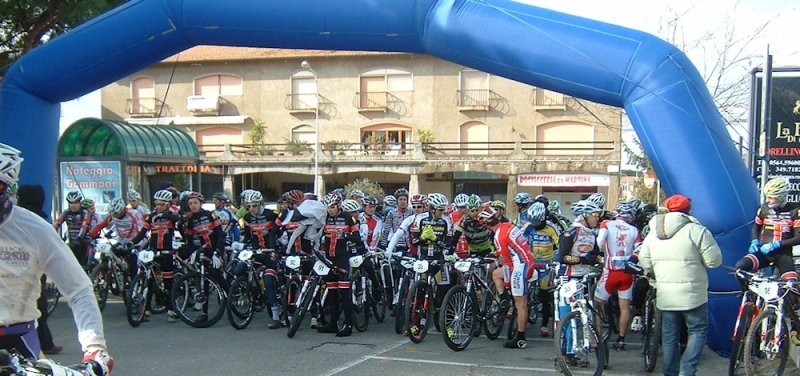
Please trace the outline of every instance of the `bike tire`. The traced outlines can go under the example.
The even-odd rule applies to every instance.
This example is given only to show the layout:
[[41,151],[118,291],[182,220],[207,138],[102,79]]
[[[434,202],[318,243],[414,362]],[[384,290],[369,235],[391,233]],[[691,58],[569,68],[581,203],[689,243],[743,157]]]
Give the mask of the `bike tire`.
[[394,293],[393,286],[394,281],[392,279],[393,274],[392,273],[391,266],[385,263],[382,267],[382,277],[381,281],[383,289],[382,299],[385,305],[391,305],[391,301]]
[[396,334],[403,334],[405,327],[405,309],[404,305],[408,295],[408,291],[410,283],[410,279],[407,275],[403,275],[401,279],[400,287],[398,291],[398,298],[397,302],[394,307],[395,319],[395,330]]
[[517,313],[515,307],[512,307],[509,314],[507,315],[507,319],[509,323],[507,331],[507,339],[510,340],[514,339],[518,330]]
[[309,310],[312,302],[314,289],[318,288],[316,279],[310,278],[303,283],[310,285],[304,290],[301,288],[296,305],[296,308],[288,327],[287,335],[290,339],[295,335],[301,324],[306,312]]
[[150,309],[153,314],[160,314],[164,313],[168,310],[169,304],[169,296],[170,292],[166,290],[163,284],[163,278],[160,282],[158,279],[154,279],[152,285],[151,291],[152,299],[152,304],[150,305]]
[[245,329],[252,321],[254,314],[254,308],[252,291],[248,276],[244,275],[235,279],[232,283],[228,293],[228,305],[226,311],[229,322],[235,329],[240,330]]
[[745,338],[753,320],[753,313],[755,309],[754,303],[747,301],[740,311],[738,324],[735,329],[733,339],[733,344],[730,357],[728,371],[728,376],[735,376],[742,373],[737,372],[743,369],[743,359]]
[[412,285],[409,291],[405,304],[405,323],[406,333],[409,339],[415,343],[419,343],[424,340],[433,317],[433,302],[431,289],[427,282],[423,280],[419,280]]
[[[581,314],[577,311],[572,311],[561,318],[554,334],[554,347],[556,354],[556,368],[565,375],[571,376],[577,373],[585,374],[585,369],[589,367],[592,363],[589,359],[592,353],[591,349],[583,350],[573,353],[571,358],[568,354],[567,343],[583,343],[585,331],[582,329]],[[607,346],[604,346],[605,341],[600,341],[593,350],[594,354],[594,370],[592,374],[595,376],[601,376],[606,365]]]
[[[225,289],[223,283],[214,276],[210,274],[203,275],[199,272],[192,272],[184,275],[174,282],[170,297],[176,310],[177,317],[186,324],[196,328],[206,328],[214,325],[222,318],[225,313],[227,305],[227,289]],[[200,314],[190,316],[190,312],[196,309],[198,304],[204,306],[207,304],[205,321],[200,319]],[[201,280],[204,281],[203,286],[199,285]],[[176,309],[182,304],[182,309]]]
[[539,281],[532,281],[528,296],[528,323],[532,325],[536,323],[538,320],[542,304],[539,300]]
[[296,278],[290,278],[285,284],[282,299],[280,302],[281,306],[281,320],[288,325],[292,316],[296,310],[297,296],[299,293],[302,282]]
[[52,315],[56,308],[58,304],[59,300],[61,296],[60,292],[54,282],[47,282],[45,289],[45,293],[47,301],[47,314],[48,316]]
[[104,310],[107,301],[109,290],[109,273],[105,263],[99,263],[91,273],[94,294],[100,311]]
[[662,322],[661,311],[655,307],[655,300],[651,300],[647,303],[646,310],[646,317],[644,330],[645,332],[643,343],[643,347],[644,363],[646,372],[652,372],[655,368],[657,361],[661,339]]
[[361,276],[357,274],[354,279],[351,279],[350,284],[351,298],[353,302],[354,319],[353,326],[357,331],[362,332],[367,330],[369,322],[369,310],[367,294],[367,287],[362,282]]
[[375,289],[371,285],[371,281],[368,281],[368,288],[367,286],[368,298],[367,303],[370,308],[375,319],[378,324],[384,322],[386,316],[387,304],[385,289],[379,288],[381,291],[381,295],[380,299],[376,299],[371,292]]
[[147,301],[149,290],[147,275],[144,273],[139,273],[134,277],[129,290],[129,295],[128,299],[129,303],[126,307],[126,318],[129,324],[133,327],[138,327],[145,318],[147,307]]
[[778,376],[783,374],[787,364],[790,342],[788,336],[786,324],[784,330],[779,339],[780,347],[775,355],[775,360],[768,359],[767,355],[761,350],[762,339],[771,340],[775,335],[775,323],[778,318],[776,311],[772,307],[760,313],[754,320],[751,327],[746,336],[743,359],[749,360],[744,362],[746,375],[773,375]]
[[619,308],[618,296],[614,293],[609,299],[606,304],[606,312],[608,313],[607,318],[609,325],[611,329],[614,333],[619,333],[620,307]]
[[507,310],[502,309],[496,300],[494,283],[489,283],[489,291],[491,291],[482,303],[483,307],[481,311],[484,315],[483,326],[485,335],[491,340],[494,340],[498,338],[502,331],[507,314]]
[[458,285],[450,289],[444,297],[440,313],[440,324],[442,336],[444,341],[451,350],[456,351],[464,350],[471,342],[474,338],[475,331],[475,326],[479,325],[477,321],[476,308],[476,303],[472,294],[469,293],[464,285]]

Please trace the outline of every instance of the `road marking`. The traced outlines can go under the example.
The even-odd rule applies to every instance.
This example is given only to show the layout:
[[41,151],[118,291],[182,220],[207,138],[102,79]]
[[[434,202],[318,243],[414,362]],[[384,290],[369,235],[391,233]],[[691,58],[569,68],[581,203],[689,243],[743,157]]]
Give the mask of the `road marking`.
[[[558,374],[560,373],[553,368],[519,367],[515,366],[490,365],[486,364],[465,363],[442,361],[392,357],[388,357],[373,355],[368,355],[367,358],[383,361],[397,361],[415,363],[422,363],[453,366],[490,369],[495,369],[521,371],[528,371],[540,373],[542,372],[554,374]],[[636,375],[636,373],[620,373],[608,371],[604,371],[603,375],[622,376]],[[587,371],[573,371],[572,374],[593,374],[593,371]],[[359,363],[363,361],[364,360],[360,360]]]
[[321,376],[331,376],[351,368],[365,361],[372,359],[377,359],[376,356],[383,353],[393,350],[402,345],[409,343],[408,339],[404,338],[393,345],[376,350],[371,353],[360,358],[345,364],[339,367],[332,369],[325,373],[321,374]]

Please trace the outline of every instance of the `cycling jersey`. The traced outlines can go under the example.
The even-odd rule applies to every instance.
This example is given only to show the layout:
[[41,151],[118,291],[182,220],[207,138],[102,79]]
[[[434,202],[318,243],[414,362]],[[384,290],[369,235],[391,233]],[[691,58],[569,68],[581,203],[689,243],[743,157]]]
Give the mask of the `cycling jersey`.
[[359,224],[355,221],[354,217],[345,213],[341,213],[336,216],[327,215],[326,221],[323,227],[323,235],[320,248],[331,261],[338,267],[345,269],[349,269],[349,261],[350,253],[347,248],[347,241],[362,245]]
[[180,218],[174,213],[166,211],[162,213],[155,213],[151,215],[145,220],[143,225],[138,233],[132,240],[133,244],[138,244],[144,237],[150,231],[149,247],[154,250],[173,250],[172,240]]
[[134,210],[138,211],[141,215],[143,219],[145,219],[151,214],[150,210],[140,203],[136,208],[133,208],[129,203],[127,206],[128,209]]
[[290,248],[295,252],[298,252],[303,255],[309,254],[312,250],[312,242],[304,237],[298,237],[295,239],[295,243],[291,248],[287,243],[296,229],[297,230],[300,226],[300,221],[291,221],[294,211],[295,210],[288,210],[284,209],[279,215],[276,221],[276,225],[279,226],[278,233],[276,236],[286,247],[288,253]]
[[[581,277],[589,273],[593,263],[586,260],[588,254],[600,255],[600,251],[597,245],[596,237],[593,231],[579,222],[575,222],[570,229],[562,234],[559,241],[559,252],[558,261],[562,264],[566,264],[564,275],[570,277]],[[571,256],[578,259],[577,262],[567,262],[564,256]]]
[[527,296],[528,290],[528,280],[532,277],[535,270],[533,266],[534,256],[523,235],[523,233],[510,222],[499,223],[495,229],[493,241],[496,252],[503,266],[504,280],[506,286],[511,288],[512,296]]
[[455,248],[458,244],[462,235],[464,235],[468,243],[468,249],[470,253],[488,253],[493,251],[492,240],[492,232],[479,223],[469,215],[464,215],[454,227],[454,232],[449,245],[451,248]]
[[[412,233],[418,233],[418,228],[412,228],[412,226],[415,222],[416,218],[421,214],[416,214],[405,218],[399,227],[392,236],[386,249],[389,252],[393,252],[397,249],[401,238],[410,238]],[[406,247],[400,246],[400,248],[408,251],[411,255],[416,256],[418,255],[418,246],[414,244],[411,244]]]
[[552,225],[546,223],[542,223],[539,229],[536,228],[530,223],[522,229],[523,233],[537,260],[550,261],[555,258],[555,250],[558,246],[558,233]]
[[261,209],[261,213],[254,215],[248,211],[244,216],[244,227],[243,242],[260,249],[275,249],[277,245],[276,237],[277,231],[277,227],[276,222],[278,218],[278,213],[265,209]]
[[626,263],[634,253],[634,246],[642,241],[635,226],[627,222],[620,217],[614,220],[605,220],[600,225],[596,243],[605,251],[605,263],[604,268],[608,270],[624,270]]
[[215,213],[206,210],[201,208],[198,212],[192,213],[185,225],[187,235],[194,236],[198,242],[190,242],[189,247],[190,251],[194,251],[199,247],[203,249],[206,256],[211,258],[214,250],[221,252],[225,246],[225,236],[222,230],[221,223]]
[[238,218],[230,210],[223,206],[215,211],[216,214],[221,222],[222,227],[223,231],[226,235],[227,239],[231,242],[239,242],[241,235],[240,228],[238,224]]
[[89,212],[85,209],[82,208],[75,212],[68,210],[63,211],[52,225],[57,231],[63,223],[67,224],[68,237],[72,240],[78,239],[84,235],[89,228],[90,216]]
[[362,240],[366,246],[371,251],[377,247],[383,228],[383,221],[376,215],[372,215],[370,216],[362,212],[359,215],[360,229]]
[[[765,205],[761,206],[758,210],[755,219],[755,225],[753,229],[753,238],[758,239],[761,244],[766,244],[775,241],[783,241],[797,236],[796,232],[800,227],[800,217],[797,204],[792,203],[788,203],[780,208],[772,209]],[[791,246],[784,245],[782,248],[788,248],[791,252]]]
[[144,224],[140,213],[137,211],[125,208],[121,218],[110,214],[105,217],[103,221],[102,221],[90,230],[89,236],[93,238],[97,238],[101,230],[107,227],[113,226],[117,235],[117,240],[121,243],[133,243],[132,241]]
[[[387,213],[385,217],[383,230],[382,231],[380,241],[387,245],[393,235],[399,228],[404,219],[414,214],[409,207],[403,208],[397,207]],[[401,247],[406,247],[409,245],[408,238],[402,235],[397,244]]]
[[[415,217],[413,222],[409,228],[419,230],[410,232],[410,244],[418,246],[419,257],[422,259],[442,259],[445,254],[445,249],[448,245],[447,236],[450,229],[450,224],[448,220],[443,217],[436,217],[429,212],[419,214]],[[436,236],[436,240],[427,240],[421,239],[421,235],[426,226],[430,226]]]

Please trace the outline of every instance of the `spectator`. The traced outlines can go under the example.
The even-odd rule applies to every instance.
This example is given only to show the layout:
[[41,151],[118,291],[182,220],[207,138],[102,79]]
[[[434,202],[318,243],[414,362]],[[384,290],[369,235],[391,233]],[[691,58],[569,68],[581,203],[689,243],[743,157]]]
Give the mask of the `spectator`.
[[[670,213],[656,215],[650,222],[651,234],[644,240],[639,256],[640,265],[654,275],[658,294],[657,307],[662,313],[662,344],[664,356],[663,372],[665,376],[694,376],[706,341],[709,320],[707,303],[708,299],[707,291],[709,284],[708,276],[704,268],[717,268],[722,262],[721,251],[708,229],[691,216],[691,201],[682,195],[673,195],[663,203]],[[689,335],[686,350],[681,357],[679,343],[681,319],[686,322]]]
[[[40,311],[41,315],[37,320],[37,333],[40,343],[43,354],[59,354],[63,349],[63,347],[55,345],[47,321],[48,316],[47,309],[47,299],[45,294],[46,280],[46,276],[43,275],[41,279],[42,289],[41,294],[37,302],[37,307]],[[34,213],[47,220],[48,216],[42,210],[45,198],[44,188],[40,185],[23,185],[19,187],[17,194],[18,199],[17,202],[19,206],[29,210]]]

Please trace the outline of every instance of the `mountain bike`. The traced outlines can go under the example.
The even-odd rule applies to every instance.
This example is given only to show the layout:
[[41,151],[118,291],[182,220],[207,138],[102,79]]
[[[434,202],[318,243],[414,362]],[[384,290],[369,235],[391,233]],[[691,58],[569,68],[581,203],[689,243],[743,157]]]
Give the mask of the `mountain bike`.
[[596,310],[590,293],[597,278],[600,274],[595,272],[591,272],[579,279],[575,278],[566,280],[562,277],[557,290],[557,303],[569,306],[571,311],[560,318],[554,338],[554,344],[557,366],[564,374],[570,376],[574,374],[572,368],[586,368],[589,364],[589,357],[592,352],[595,356],[595,364],[593,375],[598,376],[602,374],[607,362],[609,328],[602,310]]
[[93,284],[93,288],[98,304],[99,308],[102,312],[106,304],[109,292],[122,297],[125,302],[127,302],[127,294],[129,287],[129,283],[127,262],[124,257],[129,251],[115,240],[111,239],[100,238],[95,240],[94,246],[96,251],[94,256],[98,263],[90,275]]
[[403,271],[400,275],[397,284],[398,288],[394,291],[393,300],[393,311],[395,318],[395,332],[398,334],[402,334],[404,329],[405,321],[405,304],[411,284],[415,275],[413,267],[416,260],[416,257],[393,255],[393,261],[399,264]]
[[273,252],[267,252],[261,249],[246,249],[238,252],[237,259],[248,266],[245,274],[235,278],[232,283],[228,292],[228,297],[227,316],[230,323],[234,328],[239,330],[244,329],[251,323],[255,313],[262,311],[268,306],[265,281],[263,275],[266,268],[262,263],[257,260],[254,256],[266,253],[271,257]]
[[[480,330],[492,306],[491,302],[499,301],[499,297],[489,281],[485,279],[486,273],[480,273],[482,266],[494,263],[495,259],[472,257],[467,259],[456,261],[454,267],[465,281],[465,283],[452,287],[443,298],[439,318],[443,339],[450,349],[457,351],[465,349]],[[505,318],[505,314],[500,313],[501,323]],[[502,324],[498,326],[502,329]]]
[[651,278],[648,291],[643,306],[643,346],[642,353],[644,357],[644,364],[646,372],[652,372],[655,368],[661,343],[662,327],[661,311],[656,306],[657,300],[656,287]]
[[162,313],[167,311],[169,292],[165,289],[161,272],[157,264],[153,262],[157,255],[171,256],[174,252],[169,250],[155,251],[149,249],[145,249],[137,252],[137,261],[139,269],[136,275],[132,280],[128,296],[128,303],[126,306],[126,319],[133,328],[139,326],[144,319],[148,310],[157,313]]
[[349,261],[350,267],[350,287],[352,298],[354,314],[354,318],[353,327],[360,332],[365,332],[368,326],[370,309],[373,300],[371,296],[372,292],[371,280],[367,277],[367,273],[363,269],[364,256],[359,255],[350,257]]
[[13,349],[9,351],[4,349],[0,351],[0,375],[40,376],[103,376],[103,370],[100,364],[94,361],[89,361],[79,364],[68,366],[63,366],[49,359],[43,359],[37,360],[24,357]]
[[306,313],[312,309],[312,304],[315,304],[315,300],[325,285],[323,278],[331,272],[331,267],[319,259],[313,265],[311,273],[308,278],[302,285],[294,305],[295,309],[294,313],[291,317],[288,327],[287,337],[292,338],[299,328]]
[[446,266],[446,262],[438,260],[416,260],[413,265],[415,273],[415,281],[409,289],[408,295],[405,302],[405,323],[404,327],[406,334],[412,342],[419,343],[425,338],[430,326],[431,321],[435,326],[439,326],[438,319],[438,301],[442,300],[437,296],[439,282],[436,279],[435,273],[430,272],[436,266],[440,266],[442,278],[442,283],[449,283],[449,271]]
[[[197,250],[192,254],[190,263],[196,270],[182,275],[174,280],[170,298],[178,318],[186,324],[196,328],[204,328],[212,326],[220,320],[225,313],[228,298],[227,293],[229,287],[219,270],[215,269],[211,264],[212,260],[202,254],[202,250]],[[201,312],[196,316],[190,316],[190,311]]]
[[382,323],[385,319],[390,300],[393,296],[394,285],[394,278],[390,261],[385,256],[385,252],[374,251],[369,254],[373,265],[377,267],[376,273],[380,284],[381,293],[379,299],[371,292],[375,290],[370,290],[370,295],[373,299],[371,305],[373,313],[377,322]]

